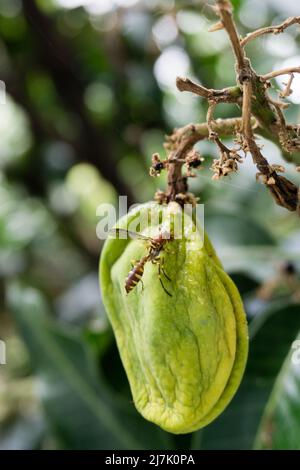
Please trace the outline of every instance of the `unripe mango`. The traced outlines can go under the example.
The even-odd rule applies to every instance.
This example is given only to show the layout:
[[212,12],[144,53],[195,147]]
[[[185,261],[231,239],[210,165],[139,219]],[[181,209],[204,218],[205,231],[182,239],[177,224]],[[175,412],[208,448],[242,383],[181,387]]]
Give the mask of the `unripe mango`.
[[[169,240],[160,256],[164,261],[164,270],[171,281],[162,275],[163,283],[172,296],[168,296],[161,285],[158,274],[158,266],[147,261],[141,281],[128,295],[125,290],[125,280],[131,268],[131,259],[140,259],[147,254],[149,249],[143,239],[107,239],[102,252],[100,266],[100,278],[103,301],[115,335],[122,362],[126,371],[136,408],[144,417],[167,431],[175,434],[188,433],[205,426],[215,419],[226,407],[237,390],[244,372],[248,351],[248,335],[246,318],[239,293],[233,282],[224,271],[209,240],[192,216],[184,215],[184,236],[180,239]],[[177,204],[161,205],[152,202],[140,206],[119,220],[116,227],[127,230],[138,212],[147,217],[152,210],[161,216],[149,228],[142,231],[143,235],[153,237],[163,230],[165,221],[172,215],[171,229],[175,218],[182,218],[182,210]]]

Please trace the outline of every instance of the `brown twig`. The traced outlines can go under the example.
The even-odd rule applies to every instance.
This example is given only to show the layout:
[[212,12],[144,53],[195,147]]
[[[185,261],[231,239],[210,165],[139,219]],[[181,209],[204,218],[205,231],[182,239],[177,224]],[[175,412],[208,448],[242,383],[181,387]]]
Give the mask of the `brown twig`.
[[290,67],[286,68],[268,73],[269,74],[261,75],[260,77],[262,81],[266,81],[279,76],[281,75],[285,75],[295,73],[300,73],[300,67]]
[[255,31],[247,34],[240,42],[241,46],[243,47],[251,41],[263,35],[273,33],[273,34],[277,34],[281,33],[287,28],[295,24],[300,24],[300,16],[296,17],[290,17],[287,19],[282,23],[278,25],[262,28]]
[[[287,109],[289,107],[289,103],[287,103],[280,101],[274,99],[268,95],[268,99],[271,104],[278,108],[283,109]],[[283,95],[281,94],[279,95],[283,97]]]
[[214,121],[213,114],[216,106],[216,102],[214,101],[209,101],[208,104],[209,105],[208,107],[206,119],[207,125],[209,132],[209,137],[208,137],[210,140],[214,138],[217,134],[214,130],[213,132],[212,126]]
[[[168,136],[165,146],[167,151],[174,151],[178,146],[184,142],[185,145],[184,150],[190,149],[198,142],[209,138],[210,129],[207,123],[203,123],[199,124],[189,124],[181,129],[176,129],[172,135]],[[227,119],[217,119],[211,122],[211,130],[220,136],[232,136],[238,131],[240,131],[242,126],[242,118],[229,118]],[[256,121],[252,116],[251,121],[252,128],[256,128]]]
[[243,94],[242,117],[242,130],[246,139],[248,140],[253,138],[253,135],[251,123],[251,112],[252,90],[252,84],[250,80],[245,80],[243,84]]
[[201,85],[197,84],[188,78],[178,77],[176,79],[176,85],[179,91],[186,91],[191,92],[206,99],[215,101],[216,103],[225,102],[231,103],[234,102],[238,103],[241,98],[241,90],[237,86],[225,88],[221,90],[210,89],[206,88]]
[[292,83],[294,79],[294,74],[292,73],[290,73],[290,76],[287,83],[284,83],[285,87],[285,89],[278,95],[282,98],[285,98],[289,96],[293,93],[293,90],[291,89]]
[[243,70],[245,63],[245,56],[244,51],[240,44],[240,41],[236,27],[232,19],[232,6],[229,0],[217,0],[217,11],[219,15],[224,27],[228,33],[231,43],[236,59],[237,63],[237,67],[241,70]]
[[179,91],[188,91],[198,95],[205,98],[210,98],[213,92],[213,90],[208,89],[200,85],[195,83],[191,80],[187,78],[180,77],[176,77],[176,85]]

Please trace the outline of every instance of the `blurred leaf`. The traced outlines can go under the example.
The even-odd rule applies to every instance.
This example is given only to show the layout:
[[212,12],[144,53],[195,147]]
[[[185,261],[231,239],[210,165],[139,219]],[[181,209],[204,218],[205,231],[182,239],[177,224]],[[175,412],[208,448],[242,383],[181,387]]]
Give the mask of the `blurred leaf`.
[[30,148],[32,141],[32,136],[31,136],[29,123],[26,115],[21,107],[13,101],[11,97],[6,95],[5,106],[0,106],[0,169],[20,159]]
[[295,348],[288,355],[274,386],[273,390],[265,411],[255,444],[255,448],[260,449],[283,450],[300,450],[300,404],[299,400],[300,390],[300,367],[299,358],[300,336],[299,334],[295,344]]
[[102,330],[106,328],[107,322],[105,311],[102,302],[99,289],[98,275],[97,272],[90,272],[86,275],[81,277],[79,281],[75,282],[55,300],[55,308],[58,318],[61,323],[75,326],[86,326],[87,321],[98,320],[98,330],[102,325]]
[[289,251],[276,246],[249,246],[245,247],[237,246],[223,246],[216,250],[223,264],[226,271],[231,273],[234,272],[243,273],[259,281],[270,279],[274,277],[274,272],[278,271],[279,266],[291,259],[297,268],[300,264],[300,255],[299,250]]
[[242,273],[233,273],[235,274],[231,274],[231,277],[234,282],[238,288],[239,291],[242,296],[242,297],[250,292],[253,292],[258,287],[258,283],[250,277],[249,276]]
[[268,245],[274,245],[274,240],[268,231],[264,227],[241,212],[235,213],[215,211],[206,215],[205,220],[205,227],[210,236],[213,244],[222,246],[239,246]]
[[105,352],[113,341],[113,335],[112,331],[109,327],[107,330],[101,331],[95,331],[91,329],[84,329],[82,333],[83,340],[88,344],[94,353],[96,357],[102,357]]
[[267,312],[265,321],[257,332],[250,344],[249,358],[245,374],[241,385],[231,404],[218,419],[202,431],[198,441],[194,437],[194,442],[203,449],[252,449],[254,440],[263,411],[282,363],[291,346],[291,342],[300,329],[299,305],[291,305],[272,312]]
[[81,163],[73,166],[67,175],[66,182],[67,189],[77,198],[78,208],[78,213],[82,219],[91,225],[95,232],[95,225],[97,221],[96,212],[99,205],[104,203],[114,205],[116,201],[116,195],[115,190],[111,183],[104,179],[102,177],[93,165],[85,163]]
[[58,328],[48,316],[46,303],[38,292],[28,288],[24,289],[12,284],[9,289],[9,301],[17,324],[29,350],[33,366],[38,379],[38,393],[43,402],[48,420],[61,448],[74,449],[144,449],[171,447],[168,435],[155,426],[142,419],[135,410],[132,403],[127,402],[108,388],[101,376],[97,376],[95,365],[90,351],[80,342],[79,337],[69,334]]
[[4,426],[1,426],[0,433],[0,450],[30,450],[39,448],[45,433],[45,424],[41,415],[35,415],[33,416],[22,416],[8,423]]

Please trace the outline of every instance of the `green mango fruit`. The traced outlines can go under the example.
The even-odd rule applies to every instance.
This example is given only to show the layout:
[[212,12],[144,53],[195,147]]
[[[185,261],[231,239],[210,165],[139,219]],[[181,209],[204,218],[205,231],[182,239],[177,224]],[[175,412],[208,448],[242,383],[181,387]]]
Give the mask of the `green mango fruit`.
[[[164,260],[163,268],[170,281],[161,273],[161,279],[171,298],[161,286],[157,265],[147,261],[141,281],[127,294],[125,290],[125,279],[132,268],[131,259],[140,259],[150,251],[145,240],[109,238],[105,242],[100,261],[100,279],[103,301],[113,329],[122,361],[127,374],[136,408],[145,418],[171,433],[180,434],[192,432],[210,423],[224,410],[236,392],[244,372],[248,351],[248,334],[246,318],[239,293],[233,282],[224,271],[207,236],[192,216],[184,214],[184,236],[167,242],[159,257]],[[182,224],[182,210],[178,204],[160,205],[153,202],[139,206],[119,220],[115,227],[128,230],[139,214],[148,219],[150,212],[159,216],[140,232],[145,236],[153,237],[165,230],[166,220],[171,233],[176,223]]]

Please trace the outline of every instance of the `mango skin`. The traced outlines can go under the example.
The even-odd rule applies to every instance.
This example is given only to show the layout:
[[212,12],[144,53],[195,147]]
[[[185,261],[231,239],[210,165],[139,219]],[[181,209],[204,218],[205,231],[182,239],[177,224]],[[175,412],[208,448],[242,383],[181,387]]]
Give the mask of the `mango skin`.
[[[224,271],[207,236],[200,231],[192,240],[188,229],[183,239],[171,241],[167,245],[168,252],[163,252],[165,270],[173,282],[163,280],[172,297],[167,296],[159,282],[157,267],[147,262],[143,276],[144,290],[141,282],[127,295],[123,284],[131,266],[131,260],[140,258],[147,253],[147,247],[143,241],[130,239],[124,240],[107,238],[100,259],[100,285],[104,304],[115,335],[122,362],[126,371],[135,405],[144,418],[156,424],[166,431],[176,434],[193,432],[209,424],[224,410],[234,395],[243,376],[248,354],[248,334],[246,318],[239,293],[233,282]],[[150,202],[139,207],[118,221],[116,227],[127,228],[137,210],[146,214],[151,210],[161,211],[165,216],[170,208]],[[151,226],[151,233],[144,231],[144,235],[158,234],[160,228]],[[191,218],[191,226],[195,226]]]

